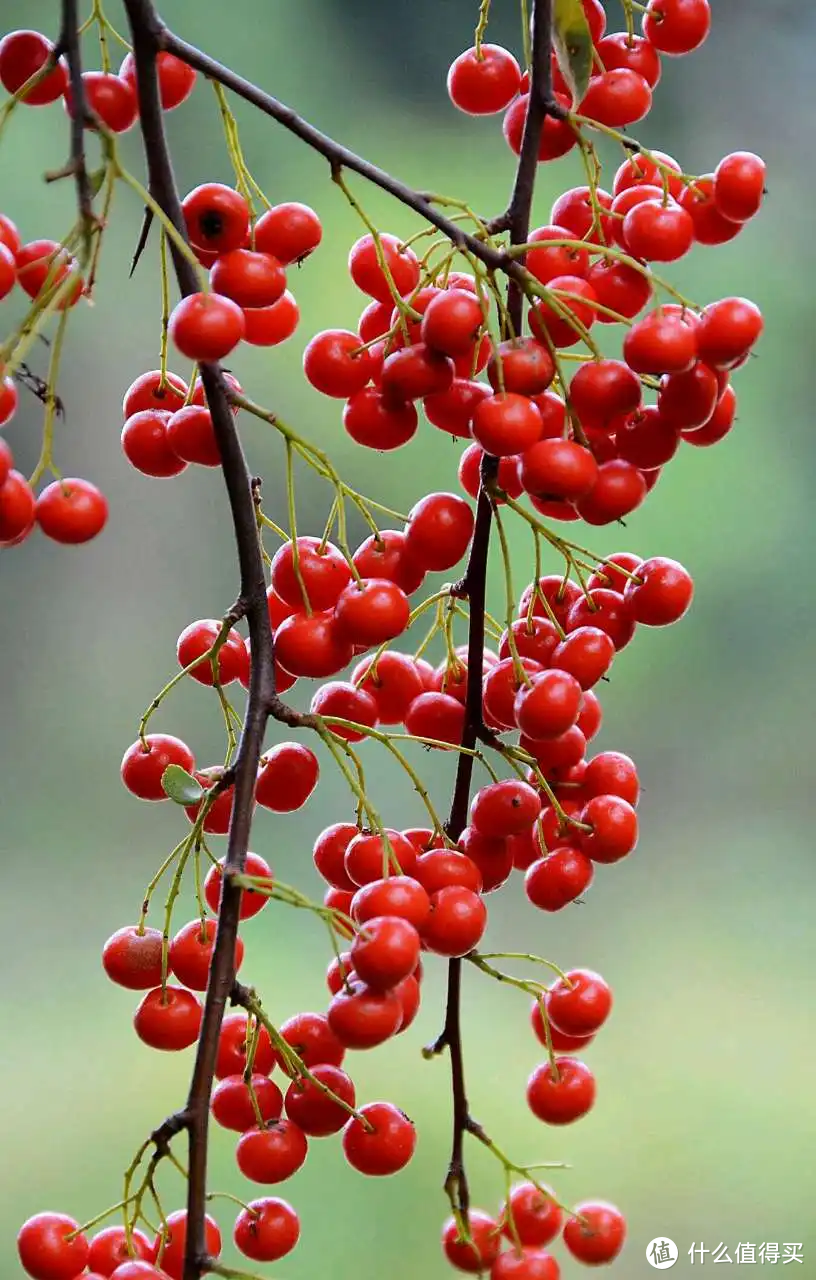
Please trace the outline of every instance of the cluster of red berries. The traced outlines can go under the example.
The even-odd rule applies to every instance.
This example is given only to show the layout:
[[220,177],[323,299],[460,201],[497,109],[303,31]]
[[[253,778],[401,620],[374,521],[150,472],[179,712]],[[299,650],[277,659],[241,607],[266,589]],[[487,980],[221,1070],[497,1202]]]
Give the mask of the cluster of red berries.
[[[299,319],[298,305],[286,284],[285,267],[301,262],[321,243],[321,221],[312,209],[295,201],[271,207],[253,223],[247,201],[239,192],[220,183],[206,183],[192,190],[181,204],[192,248],[201,263],[209,267],[212,291],[194,294],[180,301],[170,319],[170,333],[179,352],[199,362],[222,358],[242,340],[252,345],[269,347],[283,343],[295,332]],[[220,466],[221,457],[202,383],[196,379],[191,387],[177,374],[152,370],[138,377],[124,395],[122,448],[131,465],[146,475],[163,478],[179,474],[190,463],[211,467]],[[232,392],[240,395],[241,387],[232,375],[226,375]]]
[[[55,46],[44,34],[31,30],[16,30],[5,35],[0,42],[0,82],[9,94],[17,94],[27,106],[45,106],[62,99],[67,113],[72,115],[72,95],[65,58],[54,60]],[[123,60],[118,72],[86,71],[82,76],[86,105],[112,133],[122,133],[132,128],[138,119],[139,109],[135,63],[131,52]],[[196,71],[170,53],[160,52],[156,63],[163,110],[172,110],[188,98],[197,79]],[[26,84],[41,73],[49,62],[52,67],[26,90]]]
[[[210,1106],[214,1121],[236,1136],[236,1165],[249,1182],[276,1187],[302,1168],[311,1140],[338,1134],[348,1165],[371,1177],[397,1173],[415,1154],[415,1125],[392,1101],[358,1102],[346,1054],[378,1047],[411,1027],[422,998],[423,958],[473,958],[488,925],[488,897],[517,873],[531,906],[554,913],[581,899],[600,867],[623,860],[637,845],[640,783],[635,763],[620,751],[587,752],[603,718],[597,688],[638,628],[674,624],[692,604],[693,579],[676,560],[617,552],[580,572],[568,543],[560,543],[575,575],[534,576],[478,673],[469,672],[467,650],[449,641],[440,663],[391,648],[416,619],[410,601],[430,573],[447,573],[462,562],[471,544],[485,455],[499,462],[490,497],[538,525],[538,516],[605,526],[639,507],[682,442],[710,446],[729,432],[737,407],[730,374],[748,359],[763,328],[759,310],[745,298],[721,298],[698,313],[650,268],[733,238],[761,206],[766,166],[752,153],[732,153],[709,176],[689,177],[672,157],[631,144],[608,192],[596,185],[563,191],[524,251],[528,333],[493,342],[486,278],[428,264],[396,236],[369,232],[353,245],[347,262],[351,279],[368,300],[355,328],[319,331],[304,348],[304,377],[321,395],[343,402],[342,426],[353,441],[381,452],[401,448],[419,431],[419,402],[430,425],[466,443],[457,471],[464,494],[429,492],[413,506],[403,527],[373,533],[352,551],[324,537],[293,536],[272,557],[267,598],[278,691],[317,678],[309,710],[349,745],[394,728],[433,748],[462,744],[469,678],[480,680],[483,748],[497,746],[519,771],[476,792],[464,830],[454,843],[441,830],[334,822],[318,833],[311,856],[326,887],[321,911],[348,945],[328,965],[326,1010],[299,1012],[275,1029],[249,989],[221,1025]],[[176,350],[196,363],[221,360],[242,343],[274,347],[293,335],[300,315],[285,272],[321,244],[322,223],[309,206],[286,202],[255,215],[241,191],[210,181],[182,201],[187,240],[210,286],[181,300],[168,319]],[[570,90],[553,54],[556,113],[542,127],[539,160],[554,159],[577,145],[582,116],[610,134],[648,114],[664,55],[685,54],[703,43],[710,25],[709,0],[648,0],[641,36],[609,34],[601,0],[582,0],[593,44],[590,86],[570,118]],[[560,1266],[548,1247],[560,1236],[572,1257],[590,1266],[612,1262],[624,1247],[626,1220],[612,1204],[588,1200],[565,1212],[549,1189],[527,1180],[513,1187],[496,1214],[471,1210],[466,1235],[454,1217],[443,1225],[441,1250],[456,1269],[501,1280],[559,1280]],[[205,875],[196,914],[169,937],[142,918],[108,938],[101,961],[110,980],[141,995],[133,1027],[147,1047],[168,1052],[190,1048],[200,1035],[225,873],[224,858]],[[581,1059],[613,1008],[609,983],[589,968],[572,968],[546,988],[533,983],[532,1030],[548,1054],[526,1080],[526,1101],[535,1119],[557,1127],[579,1120],[595,1105],[596,1077]],[[62,1213],[38,1213],[18,1233],[20,1260],[32,1280],[181,1280],[188,1219],[178,1210],[152,1240],[135,1227],[106,1227],[92,1236]],[[131,465],[148,476],[170,477],[191,464],[216,467],[222,460],[203,385],[161,368],[138,376],[124,395],[122,448]],[[169,734],[143,732],[122,757],[121,779],[131,794],[150,803],[178,797],[168,779],[183,776],[186,815],[198,832],[225,836],[232,820],[234,789],[220,766],[199,766],[188,744]],[[0,546],[23,540],[35,521],[60,541],[85,541],[105,524],[105,498],[83,480],[56,481],[36,499],[0,438]],[[450,99],[469,115],[504,113],[504,137],[520,151],[530,83],[509,51],[483,42],[454,60],[447,80]],[[22,242],[10,220],[0,217],[0,298],[18,283],[37,305],[59,289],[59,307],[73,306],[85,288],[77,262],[55,241]],[[252,654],[239,630],[199,618],[178,636],[176,656],[181,669],[203,686],[249,685]],[[21,99],[34,106],[71,98],[65,66],[38,32],[15,32],[0,41],[0,83],[13,94],[49,65]],[[317,755],[303,742],[281,742],[261,756],[253,803],[280,815],[304,806],[320,781]],[[275,1262],[296,1247],[299,1217],[287,1200],[266,1196],[244,1205],[234,1223],[233,1242],[250,1259]],[[117,73],[85,73],[88,103],[109,130],[124,132],[139,118],[131,55]],[[265,858],[249,852],[239,906],[242,925],[283,892]],[[192,90],[196,74],[174,57],[159,55],[163,106],[177,106]],[[589,331],[607,322],[625,325],[620,359],[602,357]],[[0,379],[0,427],[15,413],[16,386]],[[221,1255],[221,1230],[206,1216],[206,1251]],[[656,284],[676,299],[644,313]],[[236,938],[235,972],[244,961],[244,934]],[[242,387],[226,373],[237,413]]]
[[[62,543],[81,543],[93,538],[105,525],[108,513],[107,501],[97,487],[85,479],[67,478],[50,483],[37,497],[24,475],[14,468],[12,452],[6,441],[0,437],[0,547],[12,546],[24,541],[37,524],[49,538]],[[0,301],[10,295],[16,283],[33,299],[60,283],[70,271],[79,271],[56,242],[43,239],[23,244],[16,226],[7,216],[0,214]],[[0,376],[0,428],[12,421],[18,406],[18,391],[12,376]],[[0,79],[4,68],[3,47],[10,36],[0,43]]]
[[[447,434],[473,441],[463,453],[458,476],[466,493],[476,496],[483,453],[500,458],[499,489],[514,500],[526,494],[536,512],[552,518],[604,526],[639,507],[683,441],[702,447],[720,441],[735,422],[736,400],[729,374],[747,360],[764,327],[758,307],[744,298],[726,298],[708,305],[699,315],[681,303],[663,304],[635,319],[653,294],[647,261],[661,255],[658,243],[627,245],[627,253],[614,249],[639,209],[657,217],[659,237],[672,237],[663,214],[677,212],[693,230],[697,225],[681,202],[672,211],[665,202],[654,160],[632,156],[617,171],[614,197],[598,189],[574,187],[555,200],[548,223],[531,232],[526,269],[549,294],[529,307],[531,335],[503,341],[495,349],[487,333],[488,301],[471,275],[451,271],[443,282],[423,281],[417,256],[394,236],[364,236],[352,248],[348,262],[353,281],[374,299],[361,314],[357,331],[332,329],[318,333],[306,347],[303,364],[307,380],[324,395],[344,399],[343,426],[356,443],[385,452],[406,444],[418,431],[417,401],[421,400],[428,421]],[[621,359],[586,358],[568,382],[559,366],[559,353],[585,338],[595,321],[627,323]],[[756,157],[736,152],[723,161],[717,173],[742,173],[747,185],[762,186],[765,165]],[[655,404],[644,403],[644,392],[655,389]],[[402,292],[401,306],[395,307],[391,287]],[[558,376],[561,395],[550,389]],[[742,223],[727,223],[735,234]],[[475,377],[485,369],[486,383]]]
[[[710,0],[650,0],[643,13],[641,37],[623,31],[605,36],[607,17],[601,0],[581,0],[592,42],[591,60],[592,74],[582,101],[574,106],[580,114],[610,128],[621,128],[645,118],[652,104],[652,92],[661,77],[661,54],[684,55],[699,47],[708,35],[711,23]],[[470,115],[490,115],[506,111],[503,128],[505,138],[516,155],[520,152],[529,99],[529,76],[506,48],[483,42],[458,55],[449,69],[447,85],[450,99],[459,110]],[[576,133],[565,119],[550,116],[541,132],[539,160],[551,160],[564,155],[577,143]],[[554,53],[550,61],[555,102],[565,113],[573,106],[570,89]]]
[[286,267],[303,261],[322,241],[322,225],[316,213],[305,204],[290,202],[271,207],[254,222],[248,204],[241,193],[220,183],[205,183],[189,193],[181,204],[191,248],[202,265],[209,267],[209,289],[183,298],[170,315],[169,333],[178,351],[197,362],[221,360],[233,351],[242,340],[257,346],[279,345],[294,333],[299,317],[298,305],[287,287]]

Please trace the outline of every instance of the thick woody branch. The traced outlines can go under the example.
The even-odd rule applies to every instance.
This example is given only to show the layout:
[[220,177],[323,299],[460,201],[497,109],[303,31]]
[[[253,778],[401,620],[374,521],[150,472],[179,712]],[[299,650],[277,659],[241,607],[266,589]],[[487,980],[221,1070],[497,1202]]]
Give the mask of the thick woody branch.
[[[499,461],[486,455],[483,459],[474,535],[466,572],[456,591],[469,599],[468,679],[462,747],[472,751],[483,732],[482,691],[487,573],[492,514],[489,487],[496,477]],[[552,20],[552,0],[534,0],[532,13],[533,55],[529,105],[522,145],[506,219],[512,245],[527,241],[537,168],[540,132],[548,111],[552,90],[550,60]],[[450,960],[445,1025],[434,1048],[447,1047],[450,1054],[453,1104],[453,1136],[451,1156],[445,1188],[455,1209],[466,1216],[469,1206],[469,1190],[463,1155],[464,1135],[478,1128],[469,1111],[464,1070],[460,1004],[462,960]],[[446,830],[453,840],[458,839],[467,822],[474,757],[464,753],[459,757],[452,803]],[[513,333],[521,334],[523,291],[512,272],[508,289],[508,311]]]
[[[240,597],[248,620],[253,661],[246,716],[234,765],[235,793],[221,904],[201,1031],[187,1103],[177,1120],[189,1135],[188,1231],[183,1280],[199,1280],[208,1265],[204,1228],[206,1192],[209,1105],[220,1027],[234,979],[234,954],[238,925],[240,891],[233,879],[244,867],[249,838],[255,781],[268,716],[300,725],[302,717],[278,700],[274,682],[273,640],[268,622],[263,561],[257,531],[251,479],[231,410],[228,388],[219,365],[202,365],[201,376],[222,458],[222,468],[232,515],[241,577]],[[345,169],[356,173],[416,212],[491,271],[504,273],[510,281],[508,300],[511,330],[520,333],[526,273],[522,263],[444,216],[427,197],[328,137],[281,102],[172,33],[161,20],[151,0],[124,0],[133,41],[140,106],[140,119],[151,194],[183,237],[185,230],[164,127],[155,62],[158,51],[167,51],[270,116],[328,161],[334,176]],[[512,245],[527,241],[541,127],[551,104],[550,45],[552,0],[533,0],[533,61],[528,115],[510,205],[492,229],[509,231]],[[468,665],[473,677],[469,682],[462,746],[472,752],[483,728],[481,674],[484,648],[485,599],[492,510],[487,488],[495,478],[497,459],[485,457],[469,564],[457,591],[470,600]],[[452,1155],[446,1186],[453,1204],[466,1213],[469,1199],[462,1152],[464,1133],[478,1130],[469,1113],[465,1088],[460,1019],[461,960],[450,962],[446,1020],[437,1048],[448,1047],[452,1064],[454,1131]],[[449,834],[456,839],[465,827],[472,779],[473,755],[460,755],[448,825]],[[183,296],[197,291],[198,283],[192,264],[171,244],[178,285]]]
[[[472,254],[490,270],[503,272],[522,286],[526,278],[523,268],[502,250],[469,233],[442,213],[425,194],[412,188],[378,166],[361,157],[308,122],[287,105],[178,36],[166,27],[151,6],[151,35],[159,48],[174,55],[210,79],[220,84],[276,121],[304,143],[324,157],[335,172],[345,169],[356,173],[373,185],[383,190],[435,226],[454,244]],[[525,173],[523,184],[525,191],[533,176]]]
[[[201,375],[222,459],[222,469],[232,516],[240,573],[240,596],[248,620],[252,657],[251,677],[246,715],[234,766],[235,790],[218,924],[194,1068],[184,1115],[189,1141],[188,1226],[183,1280],[199,1280],[207,1264],[204,1219],[206,1201],[209,1107],[220,1030],[229,993],[234,980],[234,959],[241,891],[231,877],[244,869],[251,825],[255,784],[267,719],[276,706],[272,636],[268,619],[264,567],[258,537],[250,475],[228,398],[227,387],[219,365],[201,365]],[[186,233],[165,133],[155,61],[158,50],[156,15],[150,0],[125,0],[134,48],[140,106],[140,119],[151,194],[182,236]],[[198,283],[193,266],[171,245],[178,284],[183,296],[197,291]]]
[[62,16],[61,29],[55,51],[55,55],[65,54],[68,65],[72,104],[70,131],[70,157],[67,165],[60,175],[50,175],[54,177],[73,174],[76,186],[78,207],[86,238],[94,221],[92,202],[93,197],[87,170],[85,152],[85,129],[90,117],[82,76],[82,71],[77,0],[62,0]]

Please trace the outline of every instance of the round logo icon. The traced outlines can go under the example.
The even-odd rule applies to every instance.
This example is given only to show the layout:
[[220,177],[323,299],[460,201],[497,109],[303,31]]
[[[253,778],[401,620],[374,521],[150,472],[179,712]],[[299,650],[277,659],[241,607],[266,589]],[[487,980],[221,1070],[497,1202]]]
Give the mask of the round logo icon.
[[646,1259],[654,1269],[667,1269],[673,1267],[678,1260],[679,1252],[675,1243],[667,1237],[657,1237],[648,1244],[646,1250]]

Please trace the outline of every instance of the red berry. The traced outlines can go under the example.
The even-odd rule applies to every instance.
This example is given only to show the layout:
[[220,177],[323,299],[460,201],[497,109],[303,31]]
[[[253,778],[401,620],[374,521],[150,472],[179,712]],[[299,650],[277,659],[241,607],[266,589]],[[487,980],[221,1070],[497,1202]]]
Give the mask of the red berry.
[[13,417],[18,405],[18,395],[15,384],[11,377],[0,378],[0,426],[6,425]]
[[524,887],[527,897],[534,906],[550,912],[559,911],[582,895],[593,881],[593,866],[589,858],[579,850],[565,845],[555,849],[546,856],[531,863],[526,870]]
[[481,939],[487,923],[487,912],[480,895],[461,885],[450,885],[432,894],[430,898],[431,911],[421,931],[423,941],[428,949],[437,954],[449,957],[463,956],[476,947]]
[[394,987],[404,978],[413,973],[419,960],[420,950],[419,934],[412,924],[398,916],[381,916],[366,919],[351,948],[351,961],[361,980],[374,990],[386,991]]
[[125,753],[120,768],[123,783],[130,792],[143,800],[162,800],[166,797],[161,785],[161,778],[166,768],[173,763],[191,774],[195,768],[195,758],[185,743],[173,736],[162,734],[147,734],[143,742],[139,738]]
[[651,109],[652,101],[651,86],[645,77],[635,69],[624,67],[608,68],[602,73],[592,77],[586,94],[580,106],[581,114],[608,126],[621,128],[643,119]]
[[649,0],[643,19],[643,34],[655,48],[668,55],[680,55],[688,53],[700,46],[708,35],[711,23],[711,14],[709,0]]
[[[475,865],[482,879],[481,893],[486,894],[494,891],[507,881],[512,871],[514,865],[513,844],[512,838],[500,838],[484,836],[473,827],[466,827],[459,839],[458,846]],[[439,905],[447,910],[460,905],[455,899],[448,903],[444,901]],[[474,909],[473,929],[478,924]],[[465,899],[465,907],[472,905],[469,899]]]
[[244,335],[245,321],[240,306],[229,298],[213,293],[196,293],[183,298],[174,309],[170,316],[168,332],[177,349],[184,355],[199,362],[216,361],[224,358],[236,347]]
[[[594,1036],[582,1037],[573,1037],[565,1035],[553,1025],[549,1023],[550,1039],[552,1048],[555,1053],[572,1053],[578,1051],[582,1052],[593,1042]],[[547,1036],[539,1000],[534,1000],[531,1007],[531,1024],[536,1037],[542,1045],[547,1046]]]
[[103,494],[90,482],[80,479],[71,478],[53,482],[39,496],[36,503],[36,519],[44,533],[55,541],[67,544],[83,543],[95,537],[103,528],[107,520],[108,504]]
[[[168,1215],[162,1230],[158,1233],[154,1242],[154,1254],[161,1269],[158,1276],[167,1275],[173,1280],[182,1280],[187,1233],[187,1210],[178,1210]],[[221,1234],[217,1224],[210,1215],[206,1213],[204,1222],[205,1248],[210,1257],[217,1258],[221,1251]]]
[[307,205],[297,202],[286,202],[268,209],[257,221],[254,228],[254,241],[256,250],[274,255],[283,266],[301,262],[320,244],[322,237],[322,226],[318,215]]
[[345,1055],[345,1049],[331,1028],[326,1015],[312,1012],[303,1012],[295,1015],[282,1024],[279,1030],[283,1038],[299,1056],[306,1067],[311,1068],[318,1064],[341,1065]]
[[490,1272],[490,1280],[560,1280],[560,1267],[554,1257],[543,1249],[523,1248],[520,1253],[512,1249],[501,1254],[494,1263]]
[[215,1073],[218,1079],[243,1073],[248,1065],[249,1052],[254,1042],[255,1048],[252,1070],[267,1076],[273,1068],[276,1060],[270,1037],[266,1028],[257,1024],[255,1019],[242,1011],[224,1016],[219,1037]]
[[665,373],[682,372],[691,368],[698,354],[697,320],[691,313],[680,310],[671,310],[665,306],[657,309],[635,323],[626,335],[623,345],[624,360],[636,373]]
[[575,1206],[573,1214],[564,1227],[563,1238],[569,1252],[580,1262],[591,1266],[613,1262],[622,1249],[626,1236],[626,1225],[624,1217],[615,1206],[602,1201],[586,1201]]
[[408,624],[410,613],[410,605],[404,591],[394,583],[386,579],[368,578],[359,583],[351,582],[344,589],[335,603],[335,619],[340,631],[355,645],[361,645],[367,648],[379,645],[402,634]]
[[300,613],[294,614],[282,622],[275,634],[275,655],[281,666],[291,675],[321,678],[334,675],[347,665],[352,655],[353,648],[350,642],[339,633],[333,612],[323,611],[309,615]]
[[[210,867],[204,883],[204,895],[207,903],[213,913],[217,913],[220,907],[225,859],[222,858],[218,863]],[[269,903],[269,896],[252,888],[241,891],[240,916],[241,920],[253,917]],[[247,852],[243,874],[261,879],[266,879],[271,887],[273,880],[271,869],[265,860],[253,852]]]
[[547,1188],[541,1189],[531,1182],[523,1182],[513,1187],[502,1210],[502,1230],[505,1236],[512,1240],[517,1237],[524,1247],[542,1247],[548,1245],[560,1231],[563,1217],[562,1212],[555,1200],[543,1193]]
[[657,405],[661,420],[679,430],[694,430],[703,426],[711,419],[719,398],[719,387],[717,374],[699,359],[687,372],[666,375],[661,381]]
[[600,753],[587,763],[587,767],[582,782],[582,789],[589,797],[605,794],[618,795],[634,806],[639,798],[639,780],[635,765],[629,756],[619,752],[609,751]]
[[697,428],[681,431],[682,438],[688,443],[700,447],[707,447],[720,441],[731,429],[735,421],[736,407],[736,396],[730,384],[725,389],[717,403],[712,415],[702,428]]
[[565,1034],[581,1038],[595,1034],[606,1021],[612,1006],[612,994],[608,985],[600,975],[590,970],[578,969],[567,972],[565,980],[560,978],[549,987],[547,999],[547,1008],[552,1024]]
[[132,415],[145,410],[157,409],[173,413],[182,408],[188,393],[188,385],[182,378],[171,372],[167,372],[163,380],[161,370],[152,370],[138,376],[126,391],[123,401],[123,418],[126,422]]
[[759,211],[763,198],[766,172],[766,166],[760,157],[750,152],[740,151],[729,154],[720,161],[714,173],[714,201],[720,213],[731,221],[745,222]]
[[[155,64],[158,75],[161,105],[165,111],[173,110],[189,97],[196,83],[196,71],[182,60],[167,52],[161,51],[156,54]],[[128,53],[119,68],[119,75],[130,82],[136,89],[136,72],[135,61],[132,53]]]
[[468,291],[457,289],[449,289],[432,297],[423,315],[420,332],[423,343],[447,356],[463,355],[471,352],[485,320],[480,300]]
[[620,67],[625,67],[637,72],[646,80],[650,87],[654,88],[660,79],[661,73],[660,56],[652,43],[644,38],[624,32],[618,32],[603,37],[596,45],[597,53],[607,71]]
[[30,1218],[22,1225],[17,1236],[17,1249],[24,1270],[35,1280],[74,1280],[84,1269],[88,1261],[89,1249],[87,1238],[79,1229],[79,1224],[72,1218],[60,1213],[42,1212]]
[[685,186],[677,198],[679,202],[688,212],[693,219],[695,239],[699,243],[709,245],[718,245],[732,240],[739,234],[742,224],[728,219],[720,210],[715,199],[715,175],[702,175],[694,180],[692,184]]
[[598,186],[593,192],[588,186],[580,186],[569,189],[557,198],[552,207],[550,215],[550,223],[564,227],[571,231],[576,238],[586,240],[590,243],[599,244],[609,243],[611,219],[607,215],[612,203],[612,195]]
[[169,985],[164,989],[160,986],[148,992],[143,998],[134,1015],[134,1026],[138,1036],[147,1045],[158,1050],[177,1051],[189,1047],[197,1040],[201,1024],[203,1009],[200,1001],[193,993],[182,988]]
[[518,834],[532,827],[541,812],[541,797],[531,786],[517,779],[509,779],[488,785],[478,791],[471,804],[470,814],[473,827],[483,836],[497,838]]
[[27,537],[35,523],[36,509],[35,498],[26,479],[19,471],[10,470],[6,476],[0,494],[0,547],[17,543]]
[[145,927],[140,933],[139,926],[126,926],[116,931],[105,943],[102,954],[102,963],[108,977],[118,985],[133,990],[150,990],[162,982],[162,958],[163,948],[162,935],[159,930]]
[[581,814],[581,822],[592,827],[592,832],[581,832],[581,848],[593,861],[603,863],[614,863],[626,856],[635,848],[638,836],[638,821],[634,808],[625,800],[617,796],[608,794],[592,797]]
[[[315,1065],[312,1071],[313,1079],[293,1080],[286,1093],[285,1104],[287,1115],[310,1137],[328,1136],[340,1131],[347,1122],[349,1114],[348,1107],[354,1107],[356,1099],[354,1084],[346,1073],[334,1065],[324,1063]],[[325,1090],[336,1096],[331,1097]]]
[[453,1217],[447,1218],[442,1231],[442,1247],[447,1260],[458,1270],[468,1273],[481,1273],[490,1268],[499,1255],[501,1244],[501,1230],[496,1220],[484,1211],[470,1208],[466,1220],[469,1239],[461,1238],[458,1221]]
[[300,314],[297,303],[292,293],[287,289],[275,303],[270,306],[255,308],[244,308],[245,329],[244,340],[251,345],[262,346],[273,346],[281,344],[294,334],[299,322]]
[[245,244],[249,233],[250,219],[249,208],[243,194],[220,183],[205,183],[193,189],[182,201],[182,211],[188,235],[193,246],[222,254],[242,248]]
[[342,1144],[345,1157],[349,1164],[358,1171],[369,1176],[386,1176],[396,1173],[406,1166],[413,1155],[416,1144],[416,1131],[414,1125],[402,1111],[389,1102],[371,1102],[359,1108],[359,1113],[371,1128],[355,1117],[350,1118],[343,1131]]
[[210,282],[216,293],[231,299],[241,307],[253,308],[273,306],[282,296],[286,287],[286,275],[279,261],[270,254],[240,248],[220,254],[210,271]]
[[379,380],[382,391],[388,401],[395,402],[413,401],[449,390],[453,383],[455,371],[453,361],[421,341],[411,346],[402,348],[387,356],[383,364]]
[[405,727],[407,732],[415,737],[432,739],[458,746],[461,742],[465,716],[464,706],[457,698],[445,693],[428,691],[423,693],[411,703],[405,717]]
[[598,473],[598,466],[590,450],[575,441],[560,439],[543,439],[521,454],[519,469],[519,478],[525,491],[543,500],[561,500],[565,502],[576,502],[589,494],[595,485]]
[[594,304],[598,300],[592,284],[580,277],[565,275],[551,279],[548,286],[557,300],[557,304],[542,300],[534,304],[529,315],[530,328],[535,336],[544,343],[548,338],[557,347],[570,347],[581,341],[584,331],[589,330],[598,316]]
[[472,435],[486,452],[497,457],[510,456],[530,449],[540,439],[542,427],[541,415],[536,405],[528,396],[509,392],[500,392],[479,402],[474,412],[471,428]]
[[[539,162],[556,159],[566,154],[576,144],[578,133],[566,118],[561,119],[548,115],[543,124],[539,138],[538,157]],[[516,155],[520,155],[528,111],[529,93],[523,92],[510,104],[503,121],[503,134],[507,143]],[[559,91],[553,94],[556,104],[565,112],[569,111],[572,105],[569,96]]]
[[462,885],[477,894],[482,890],[482,875],[472,859],[455,849],[445,848],[431,848],[419,856],[415,875],[428,895],[432,894],[450,885]]
[[426,570],[443,571],[451,568],[461,560],[469,544],[473,533],[474,519],[473,511],[469,504],[457,495],[448,493],[431,493],[424,497],[411,508],[406,533],[406,547],[411,557],[420,563]]
[[[349,269],[352,280],[364,292],[382,302],[394,301],[390,283],[379,263],[373,236],[367,233],[356,241],[349,253]],[[386,233],[379,236],[381,251],[398,294],[403,296],[411,293],[419,282],[420,266],[415,254],[410,247],[404,247],[398,237]]]
[[239,1214],[235,1223],[233,1236],[235,1245],[243,1255],[259,1262],[273,1262],[289,1254],[298,1242],[300,1231],[299,1219],[294,1209],[285,1200],[269,1197],[251,1201]]
[[[211,1109],[214,1119],[223,1127],[241,1134],[258,1125],[258,1115],[252,1101],[252,1095],[242,1073],[226,1076],[215,1085],[211,1099]],[[255,1072],[250,1078],[258,1110],[264,1122],[279,1120],[282,1113],[283,1096],[278,1086],[265,1075]]]
[[764,323],[760,310],[755,304],[744,298],[726,298],[712,304],[705,309],[700,317],[697,331],[699,358],[716,370],[732,368],[742,362],[762,334]]
[[92,1272],[107,1277],[112,1275],[118,1267],[130,1260],[153,1262],[153,1244],[138,1228],[132,1228],[130,1234],[130,1249],[124,1227],[113,1225],[98,1231],[91,1240],[88,1259],[88,1265]]
[[[351,916],[360,925],[377,916],[394,916],[409,922],[416,930],[421,930],[426,922],[431,908],[429,893],[419,880],[407,875],[391,875],[387,877],[369,881],[355,892],[351,904]],[[421,858],[416,863],[418,875]]]
[[169,448],[175,455],[186,463],[194,463],[212,467],[220,465],[221,455],[209,409],[201,405],[191,404],[175,411],[166,423],[166,437]]
[[[599,465],[596,482],[591,491],[575,505],[582,519],[591,525],[603,525],[619,519],[636,509],[644,500],[648,491],[644,474],[629,462],[616,458]],[[592,617],[587,617],[585,621],[592,622]]]
[[569,1057],[560,1057],[554,1069],[550,1062],[543,1063],[534,1069],[527,1082],[527,1101],[530,1109],[537,1118],[549,1124],[567,1124],[578,1120],[590,1110],[595,1100],[596,1089],[594,1076],[584,1063],[577,1059]]
[[319,777],[319,767],[317,758],[310,748],[301,743],[286,742],[278,744],[262,757],[258,774],[255,796],[257,803],[277,813],[294,812],[305,804],[317,784]]
[[[196,919],[183,926],[169,943],[169,964],[174,975],[185,986],[195,991],[206,991],[216,932],[216,921],[209,919],[204,920]],[[234,965],[236,972],[242,963],[244,951],[243,940],[237,938],[234,956]]]
[[399,999],[392,990],[375,990],[359,980],[349,982],[334,995],[327,1014],[329,1026],[344,1047],[360,1050],[373,1048],[383,1043],[398,1031],[402,1018],[402,1009]]
[[[56,309],[63,310],[74,305],[82,294],[84,287],[77,260],[55,241],[44,239],[26,243],[16,254],[17,279],[25,292],[33,299],[37,300],[54,295],[59,287],[61,298]],[[70,277],[74,286],[65,290],[64,283]]]
[[[54,45],[41,33],[30,30],[17,30],[6,34],[0,41],[0,82],[9,94],[16,94],[32,76],[42,69],[54,52]],[[31,106],[47,105],[57,100],[64,93],[68,83],[68,73],[64,61],[60,60],[38,83],[24,94],[22,100]]]
[[126,457],[136,469],[151,477],[164,478],[178,474],[186,468],[187,462],[176,454],[170,443],[168,427],[172,415],[167,411],[148,409],[133,413],[126,421],[122,431],[121,444]]
[[691,576],[678,562],[665,557],[654,557],[641,563],[637,570],[637,577],[628,581],[624,593],[624,599],[633,618],[637,621],[650,626],[668,625],[677,621],[688,611],[692,601],[694,588]]
[[[221,630],[221,624],[212,618],[192,623],[182,631],[177,642],[177,659],[181,667],[187,667],[192,663],[196,663],[188,673],[201,684],[213,686],[212,660],[203,656],[211,649]],[[239,678],[248,668],[248,659],[245,642],[237,631],[231,629],[218,652],[216,663],[219,684],[225,685]]]
[[448,70],[447,83],[448,94],[454,105],[462,112],[473,115],[485,115],[498,113],[507,107],[518,93],[521,77],[520,68],[515,58],[503,47],[482,42],[479,52],[472,48],[459,55]]
[[[83,72],[82,79],[87,106],[98,115],[103,124],[114,133],[121,133],[130,129],[136,122],[138,115],[138,103],[135,89],[131,83],[115,74],[98,71]],[[71,87],[68,83],[64,96],[64,103],[69,115],[73,115],[73,100]]]
[[516,723],[523,733],[532,738],[554,738],[565,732],[575,723],[580,709],[582,692],[580,684],[566,672],[555,670],[547,670],[532,676],[530,685],[522,685],[515,698],[514,709]]

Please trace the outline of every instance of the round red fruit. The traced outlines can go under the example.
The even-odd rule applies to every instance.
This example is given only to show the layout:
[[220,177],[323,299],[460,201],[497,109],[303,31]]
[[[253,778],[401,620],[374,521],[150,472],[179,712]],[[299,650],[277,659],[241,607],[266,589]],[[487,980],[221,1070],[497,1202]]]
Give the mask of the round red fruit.
[[358,1171],[369,1176],[387,1176],[398,1172],[409,1163],[416,1147],[416,1130],[410,1119],[390,1102],[371,1102],[358,1109],[362,1119],[352,1116],[343,1130],[342,1144],[345,1157],[349,1164]]

